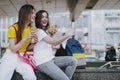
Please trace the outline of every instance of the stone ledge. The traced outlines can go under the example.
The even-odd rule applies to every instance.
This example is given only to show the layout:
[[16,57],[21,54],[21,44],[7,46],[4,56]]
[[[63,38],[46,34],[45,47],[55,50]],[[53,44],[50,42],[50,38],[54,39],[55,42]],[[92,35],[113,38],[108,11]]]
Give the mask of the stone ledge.
[[[36,69],[35,73],[37,77],[37,80],[52,80],[50,77],[44,74],[37,70]],[[13,76],[11,80],[24,80],[21,75],[17,72],[14,72]]]
[[79,70],[81,69],[76,70],[75,74],[73,76],[72,80],[120,80],[120,69],[101,69],[95,68],[93,69],[83,69]]
[[[120,80],[120,69],[103,69],[93,68],[95,69],[91,68],[93,69],[76,69],[75,73],[74,74],[72,79],[70,80]],[[37,80],[53,80],[51,78],[37,70],[38,71],[35,71],[37,78]],[[10,80],[23,80],[21,76],[22,75],[20,75],[16,72],[15,72],[12,79]]]

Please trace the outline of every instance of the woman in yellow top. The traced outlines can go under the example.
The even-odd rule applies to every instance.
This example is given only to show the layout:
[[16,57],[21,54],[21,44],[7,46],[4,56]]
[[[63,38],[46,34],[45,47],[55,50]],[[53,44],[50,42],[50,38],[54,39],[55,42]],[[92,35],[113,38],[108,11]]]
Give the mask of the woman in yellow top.
[[[17,51],[19,51],[21,56],[22,55],[23,55],[26,50],[27,46],[31,43],[31,38],[35,37],[34,31],[31,30],[31,26],[30,26],[33,21],[34,21],[35,17],[35,10],[34,6],[33,6],[29,4],[27,4],[23,5],[20,9],[18,18],[18,22],[9,27],[8,31],[8,35],[9,45],[3,57],[2,56],[2,60],[0,66],[0,80],[11,80],[12,74],[13,76],[14,70],[15,70],[20,73],[23,77],[24,80],[36,80],[36,77],[33,70],[31,66],[22,61],[18,56],[16,52]],[[18,43],[16,43],[16,33],[14,27],[16,28],[18,34],[17,35]]]

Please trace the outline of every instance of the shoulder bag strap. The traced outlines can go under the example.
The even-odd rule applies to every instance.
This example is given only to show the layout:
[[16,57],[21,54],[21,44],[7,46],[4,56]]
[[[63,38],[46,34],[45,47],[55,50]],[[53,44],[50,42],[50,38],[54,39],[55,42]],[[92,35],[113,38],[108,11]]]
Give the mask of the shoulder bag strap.
[[[15,27],[15,26],[12,27],[14,28],[16,35],[16,43],[18,43],[18,34],[17,36],[18,33]],[[19,55],[17,56],[22,59],[22,57],[19,52],[19,50],[15,52]],[[26,53],[26,52],[25,51],[25,53]]]

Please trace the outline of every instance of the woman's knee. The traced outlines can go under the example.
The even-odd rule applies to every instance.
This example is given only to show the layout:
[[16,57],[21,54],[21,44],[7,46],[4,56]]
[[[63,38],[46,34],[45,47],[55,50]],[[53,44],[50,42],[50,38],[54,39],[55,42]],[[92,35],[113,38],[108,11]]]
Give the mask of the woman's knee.
[[78,61],[77,60],[77,59],[73,57],[69,57],[69,61],[76,66],[77,66]]

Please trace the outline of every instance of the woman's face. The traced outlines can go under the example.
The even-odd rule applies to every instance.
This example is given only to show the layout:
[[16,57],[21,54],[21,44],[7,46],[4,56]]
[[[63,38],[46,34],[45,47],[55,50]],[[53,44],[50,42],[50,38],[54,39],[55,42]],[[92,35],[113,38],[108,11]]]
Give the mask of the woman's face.
[[40,22],[43,27],[45,27],[48,23],[48,16],[46,12],[43,12],[42,15],[41,21]]
[[31,11],[32,12],[28,15],[28,19],[30,23],[34,21],[35,19],[35,10]]

